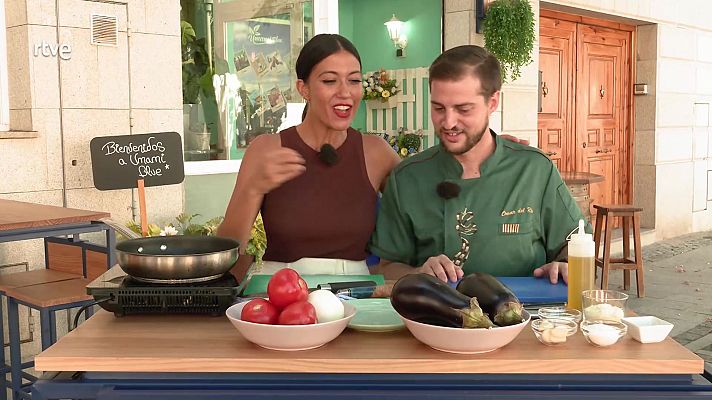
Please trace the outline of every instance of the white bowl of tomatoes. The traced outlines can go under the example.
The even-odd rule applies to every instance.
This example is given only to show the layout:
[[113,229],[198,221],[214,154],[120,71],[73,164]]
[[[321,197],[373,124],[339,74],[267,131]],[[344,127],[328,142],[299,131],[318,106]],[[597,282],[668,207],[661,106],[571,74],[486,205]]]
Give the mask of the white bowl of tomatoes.
[[268,284],[267,297],[254,299],[235,304],[226,310],[226,315],[233,325],[245,339],[267,349],[289,351],[306,350],[319,347],[335,339],[346,327],[357,311],[352,305],[341,301],[330,292],[316,291],[310,294],[305,282],[294,270],[284,269],[275,273]]

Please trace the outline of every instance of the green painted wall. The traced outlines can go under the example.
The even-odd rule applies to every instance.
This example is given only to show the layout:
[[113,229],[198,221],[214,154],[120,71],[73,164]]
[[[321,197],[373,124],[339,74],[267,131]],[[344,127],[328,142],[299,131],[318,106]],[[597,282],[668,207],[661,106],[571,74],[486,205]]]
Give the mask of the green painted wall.
[[[339,0],[339,25],[340,33],[352,41],[361,54],[363,71],[372,71],[380,68],[395,69],[426,67],[441,53],[441,36],[442,4],[441,0]],[[393,12],[405,25],[404,29],[408,39],[408,45],[406,49],[406,57],[402,58],[395,57],[395,49],[387,34],[384,22],[391,18]],[[362,102],[353,124],[354,128],[364,130],[366,123],[365,104]]]
[[234,173],[230,174],[218,174],[191,176],[186,176],[184,182],[185,208],[185,213],[190,215],[195,214],[200,214],[200,216],[195,218],[195,222],[202,223],[214,217],[223,216],[235,185],[237,174]]

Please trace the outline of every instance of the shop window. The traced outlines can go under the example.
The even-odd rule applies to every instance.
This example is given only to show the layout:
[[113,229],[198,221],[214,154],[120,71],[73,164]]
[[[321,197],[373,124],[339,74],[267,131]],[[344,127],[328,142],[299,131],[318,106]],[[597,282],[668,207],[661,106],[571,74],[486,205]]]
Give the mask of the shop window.
[[[184,45],[184,68],[183,72],[185,155],[186,161],[216,159],[240,160],[247,146],[257,135],[274,133],[282,126],[287,116],[288,103],[303,103],[296,89],[294,65],[302,44],[314,35],[313,2],[303,0],[289,0],[281,2],[270,2],[263,0],[217,1],[211,4],[181,0],[181,11]],[[186,31],[195,33],[192,48],[186,48]],[[203,85],[196,85],[189,80],[191,72]],[[186,72],[186,55],[193,57]],[[200,99],[200,106],[193,105],[195,97]]]
[[6,32],[4,2],[0,2],[0,7],[0,131],[5,131],[9,130],[9,110],[8,87],[7,54]]

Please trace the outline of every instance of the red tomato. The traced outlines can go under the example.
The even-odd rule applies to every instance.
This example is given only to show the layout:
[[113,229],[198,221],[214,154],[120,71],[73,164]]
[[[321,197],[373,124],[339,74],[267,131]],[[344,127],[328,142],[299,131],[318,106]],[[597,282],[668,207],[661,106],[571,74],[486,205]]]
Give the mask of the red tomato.
[[308,288],[306,283],[295,270],[289,268],[285,268],[276,272],[269,281],[267,287],[267,291],[270,302],[281,310],[289,305],[298,301],[305,301],[308,296]]
[[277,324],[280,312],[279,309],[267,300],[259,298],[250,301],[242,308],[241,319],[244,321],[263,324]]
[[316,312],[314,306],[306,301],[298,301],[287,306],[279,315],[278,321],[280,325],[300,325],[315,324],[317,319],[316,316]]

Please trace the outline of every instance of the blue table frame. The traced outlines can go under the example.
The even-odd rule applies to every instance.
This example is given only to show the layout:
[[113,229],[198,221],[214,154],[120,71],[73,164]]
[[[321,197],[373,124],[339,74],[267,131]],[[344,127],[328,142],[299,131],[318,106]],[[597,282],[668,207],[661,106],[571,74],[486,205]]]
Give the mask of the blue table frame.
[[225,399],[274,399],[278,398],[301,399],[380,399],[399,400],[428,399],[543,399],[609,400],[654,399],[658,400],[712,398],[712,379],[707,372],[704,376],[676,375],[636,375],[614,374],[588,375],[426,374],[332,374],[222,373],[83,373],[64,372],[60,373],[46,373],[32,387],[33,399],[44,400],[68,398],[79,399],[200,399],[220,400]]
[[[46,238],[50,237],[76,235],[93,232],[105,232],[107,249],[114,249],[116,238],[114,230],[108,225],[99,221],[90,221],[77,223],[57,224],[27,228],[0,230],[0,243]],[[55,310],[47,311],[50,317],[46,318],[44,314],[41,319],[42,325],[41,329],[42,345],[43,350],[56,340],[56,335],[53,315]],[[4,388],[12,388],[12,382],[7,382],[6,373],[11,371],[11,367],[6,364],[4,350],[0,354],[0,389],[0,400],[5,400],[7,396]],[[116,262],[115,256],[111,250],[107,251],[108,266],[113,266]],[[4,326],[2,308],[0,308],[0,339],[4,334]],[[19,334],[10,336],[11,350],[13,349],[13,338],[18,341],[17,345],[19,349]],[[19,374],[15,371],[15,376],[21,375],[27,379],[32,376],[23,372]],[[33,362],[22,363],[21,369],[32,366]],[[17,318],[17,315],[13,315],[12,308],[10,308],[8,318]],[[49,328],[47,322],[51,322],[51,328]],[[0,293],[0,298],[5,294]],[[19,364],[14,367],[17,370]],[[45,264],[47,260],[45,253]]]

